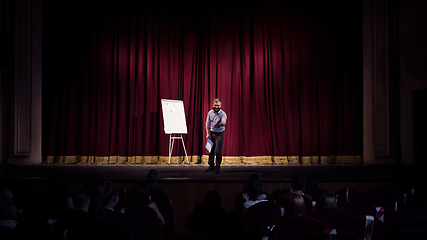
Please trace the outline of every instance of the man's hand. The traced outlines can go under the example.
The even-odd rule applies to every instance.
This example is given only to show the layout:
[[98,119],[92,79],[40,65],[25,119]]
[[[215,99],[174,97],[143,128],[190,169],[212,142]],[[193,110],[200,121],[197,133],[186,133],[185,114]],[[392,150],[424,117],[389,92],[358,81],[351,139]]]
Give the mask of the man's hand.
[[225,122],[221,122],[220,121],[219,126],[225,126],[227,124]]
[[247,193],[243,193],[243,198],[247,201],[249,201],[249,195]]

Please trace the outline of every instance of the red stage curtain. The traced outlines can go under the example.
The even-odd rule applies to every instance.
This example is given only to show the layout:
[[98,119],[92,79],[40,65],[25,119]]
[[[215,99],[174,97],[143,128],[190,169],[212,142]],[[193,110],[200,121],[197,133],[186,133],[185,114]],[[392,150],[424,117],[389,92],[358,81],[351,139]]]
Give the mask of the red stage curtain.
[[[122,1],[82,6],[65,6],[60,12],[57,7],[44,6],[43,85],[43,156],[168,156],[169,135],[164,134],[160,99],[179,99],[184,101],[188,133],[184,136],[188,155],[199,156],[208,154],[204,148],[205,133],[204,126],[207,112],[212,106],[212,99],[222,99],[222,108],[228,115],[223,156],[359,156],[362,152],[362,75],[361,2],[347,3],[345,9],[333,3],[321,1],[153,1],[149,4],[142,1]],[[184,155],[182,148],[175,145],[174,155]]]

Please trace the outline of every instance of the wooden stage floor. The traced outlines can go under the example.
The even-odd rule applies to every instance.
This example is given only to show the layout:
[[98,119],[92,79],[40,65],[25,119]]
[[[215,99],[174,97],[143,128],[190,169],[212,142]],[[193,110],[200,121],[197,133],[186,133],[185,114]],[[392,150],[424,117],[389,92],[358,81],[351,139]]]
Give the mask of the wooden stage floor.
[[94,173],[99,175],[103,179],[107,179],[119,181],[132,181],[145,178],[147,174],[151,169],[155,169],[160,172],[161,182],[244,182],[250,174],[254,173],[258,174],[263,181],[270,182],[290,182],[291,176],[298,174],[304,177],[315,176],[319,182],[351,182],[384,181],[421,181],[427,178],[427,174],[423,173],[424,168],[414,165],[300,165],[252,165],[246,164],[238,165],[222,164],[220,174],[214,174],[211,172],[204,172],[208,165],[206,164],[173,164],[169,165],[165,164],[114,164],[106,165],[84,164],[39,164],[41,165],[20,166],[14,165],[0,166],[0,178],[5,179],[50,179],[59,174],[66,174],[71,180],[78,181],[82,181],[90,174]]

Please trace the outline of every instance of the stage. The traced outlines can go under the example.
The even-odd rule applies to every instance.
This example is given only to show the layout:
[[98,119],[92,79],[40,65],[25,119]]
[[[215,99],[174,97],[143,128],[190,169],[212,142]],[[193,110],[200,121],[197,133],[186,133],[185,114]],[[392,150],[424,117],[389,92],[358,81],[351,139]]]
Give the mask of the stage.
[[426,178],[425,174],[421,173],[422,168],[412,165],[365,165],[361,164],[355,165],[260,165],[242,164],[241,165],[229,164],[222,164],[220,173],[216,174],[204,172],[208,165],[206,164],[132,164],[110,164],[106,165],[92,164],[42,164],[38,165],[22,166],[14,165],[2,166],[0,169],[0,178],[17,179],[50,179],[59,174],[65,174],[73,181],[82,181],[90,174],[94,173],[99,175],[103,179],[109,179],[119,181],[130,181],[145,178],[147,173],[152,169],[158,170],[161,175],[161,182],[244,182],[250,174],[257,173],[264,182],[271,182],[284,183],[289,182],[292,175],[298,174],[305,177],[314,176],[320,182],[351,182],[384,181],[416,181]]

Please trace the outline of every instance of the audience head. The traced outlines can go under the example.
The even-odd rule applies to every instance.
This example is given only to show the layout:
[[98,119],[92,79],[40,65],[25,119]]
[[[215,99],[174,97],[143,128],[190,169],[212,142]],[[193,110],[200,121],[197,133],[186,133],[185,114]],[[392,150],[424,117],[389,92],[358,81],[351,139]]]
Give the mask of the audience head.
[[319,198],[317,202],[317,206],[319,210],[320,209],[330,207],[337,207],[337,203],[335,198],[332,194],[328,193],[323,193]]
[[292,184],[292,189],[296,191],[302,191],[302,190],[304,186],[305,181],[303,177],[300,175],[293,175],[292,178],[291,182]]
[[114,208],[117,204],[119,200],[118,190],[114,183],[111,181],[105,181],[103,184],[104,189],[103,200],[103,206],[105,207]]
[[305,191],[309,190],[310,189],[314,189],[318,188],[317,181],[315,177],[316,176],[311,176],[307,178],[305,185]]
[[96,180],[97,181],[87,181],[85,185],[84,184],[84,188],[88,195],[90,200],[89,212],[92,216],[94,218],[99,218],[103,216],[104,212],[103,200],[104,196],[104,187],[100,181]]
[[254,173],[249,176],[244,184],[244,186],[243,184],[239,190],[239,192],[244,192],[249,193],[249,187],[250,183],[254,180],[259,179],[259,176],[256,174]]
[[220,209],[221,203],[221,194],[217,191],[212,190],[206,194],[203,201],[203,205],[213,210],[217,210]]
[[81,210],[87,212],[89,212],[90,200],[90,198],[87,192],[84,188],[82,188],[74,193],[73,196],[73,203],[75,207],[75,209]]
[[262,195],[262,194],[264,190],[263,186],[260,180],[258,179],[256,179],[250,182],[249,183],[249,192],[255,197]]
[[5,220],[11,220],[9,219],[17,220],[17,210],[16,206],[13,205],[13,195],[11,191],[8,188],[4,187],[0,187],[0,219]]
[[148,183],[154,184],[158,182],[160,175],[158,171],[154,169],[153,169],[149,171],[147,175],[147,179]]
[[67,175],[63,174],[58,174],[60,175],[57,175],[52,179],[50,187],[47,192],[46,197],[47,195],[47,201],[49,205],[66,208],[74,208],[74,207],[71,200],[72,194],[69,184],[69,179]]
[[297,193],[293,192],[290,192],[285,196],[283,206],[284,204],[285,212],[285,216],[299,216],[303,214],[305,210],[305,205],[303,197]]
[[135,183],[130,192],[128,200],[130,204],[148,204],[151,202],[148,187],[148,182],[146,181],[140,181],[136,183]]
[[4,187],[0,187],[0,210],[4,210],[7,207],[11,205],[12,205],[13,195],[8,189],[9,188]]
[[248,179],[247,182],[249,183],[254,180],[258,180],[257,179],[259,180],[259,176],[256,174],[251,174]]

